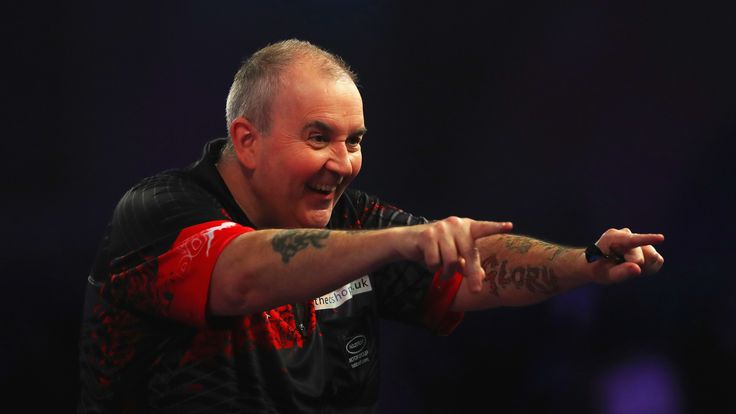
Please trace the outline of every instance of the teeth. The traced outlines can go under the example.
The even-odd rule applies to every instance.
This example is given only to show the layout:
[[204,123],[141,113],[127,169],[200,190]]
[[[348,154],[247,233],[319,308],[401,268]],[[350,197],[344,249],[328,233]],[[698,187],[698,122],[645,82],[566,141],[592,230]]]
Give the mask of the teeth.
[[310,187],[316,190],[323,192],[331,192],[335,191],[336,187],[337,186],[322,185],[318,185],[310,184]]

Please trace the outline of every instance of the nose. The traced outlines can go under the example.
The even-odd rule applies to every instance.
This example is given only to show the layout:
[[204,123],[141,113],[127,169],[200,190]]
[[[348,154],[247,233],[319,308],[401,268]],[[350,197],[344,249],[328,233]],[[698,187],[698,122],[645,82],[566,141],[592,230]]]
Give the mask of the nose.
[[330,157],[325,164],[325,169],[343,177],[352,175],[353,169],[351,161],[351,154],[342,142],[338,142],[333,144]]

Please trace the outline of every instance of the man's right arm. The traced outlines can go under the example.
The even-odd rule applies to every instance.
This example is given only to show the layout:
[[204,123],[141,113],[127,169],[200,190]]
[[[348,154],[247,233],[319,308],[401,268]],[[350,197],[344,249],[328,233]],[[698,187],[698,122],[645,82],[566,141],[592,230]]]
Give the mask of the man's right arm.
[[408,260],[422,263],[431,270],[443,269],[443,273],[450,274],[458,269],[461,261],[465,261],[464,272],[469,279],[472,288],[480,289],[484,274],[475,247],[475,239],[511,230],[511,223],[486,222],[451,217],[444,220],[422,225],[363,231],[336,231],[319,229],[260,230],[242,234],[227,245],[218,258],[213,270],[208,299],[208,311],[214,315],[238,315],[264,311],[283,304],[308,300],[343,285],[388,263],[401,260]]

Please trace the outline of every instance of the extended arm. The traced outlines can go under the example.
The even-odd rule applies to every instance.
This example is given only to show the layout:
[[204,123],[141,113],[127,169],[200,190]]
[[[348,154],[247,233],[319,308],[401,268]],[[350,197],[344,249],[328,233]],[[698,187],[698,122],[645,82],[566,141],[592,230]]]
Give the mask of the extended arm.
[[[455,266],[462,254],[469,254],[474,248],[476,239],[511,229],[511,223],[482,222],[452,217],[441,221],[423,225],[391,228],[383,230],[349,232],[318,229],[267,230],[249,232],[236,238],[221,253],[213,271],[208,300],[208,310],[214,315],[234,315],[251,313],[269,309],[285,303],[308,300],[347,283],[393,261],[408,260],[424,263],[430,269],[444,268],[447,273]],[[471,276],[475,286],[479,289],[483,271],[476,271]],[[476,263],[474,269],[480,269],[480,264]]]
[[660,234],[635,234],[626,229],[619,230],[609,229],[596,244],[603,250],[619,254],[626,261],[620,264],[604,260],[588,263],[585,258],[584,249],[561,246],[523,236],[511,235],[496,235],[477,240],[481,264],[486,274],[481,294],[475,294],[461,287],[453,305],[453,310],[472,310],[503,306],[519,306],[537,303],[557,294],[587,283],[614,283],[634,276],[656,272],[662,265],[664,260],[651,245],[663,241],[664,237]]

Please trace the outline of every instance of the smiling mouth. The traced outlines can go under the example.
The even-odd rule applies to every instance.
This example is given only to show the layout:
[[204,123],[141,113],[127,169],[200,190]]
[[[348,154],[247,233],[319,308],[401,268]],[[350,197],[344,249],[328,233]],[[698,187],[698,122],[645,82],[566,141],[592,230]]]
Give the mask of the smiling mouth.
[[306,187],[311,190],[319,193],[324,195],[328,195],[334,192],[337,188],[337,186],[323,185],[307,184]]

